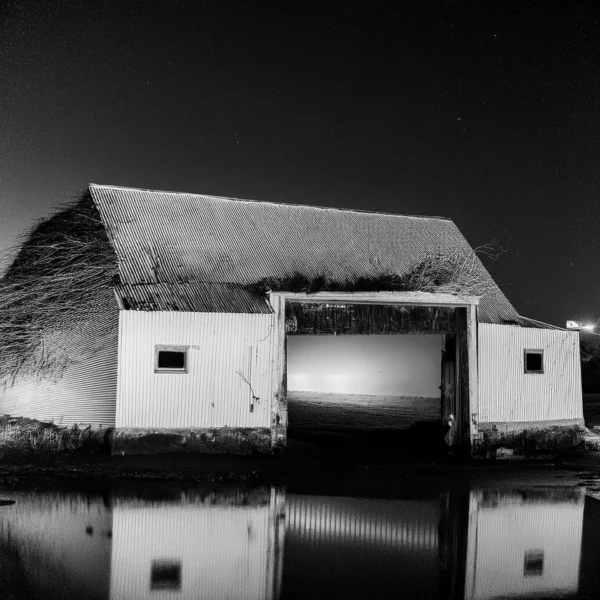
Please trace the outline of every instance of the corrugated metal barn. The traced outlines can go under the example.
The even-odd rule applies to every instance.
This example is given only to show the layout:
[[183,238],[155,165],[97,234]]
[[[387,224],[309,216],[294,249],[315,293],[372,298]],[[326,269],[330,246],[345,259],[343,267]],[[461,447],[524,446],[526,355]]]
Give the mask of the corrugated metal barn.
[[[58,344],[72,350],[59,373],[53,377],[7,376],[0,391],[0,412],[56,422],[114,426],[113,451],[137,453],[168,451],[247,452],[253,450],[270,451],[286,444],[288,433],[303,429],[342,431],[412,430],[427,423],[422,434],[471,449],[474,453],[494,453],[498,447],[537,451],[577,443],[583,424],[578,333],[559,330],[519,316],[452,221],[441,218],[407,216],[243,200],[180,193],[91,185],[86,199],[97,213],[114,257],[115,274],[75,326],[67,321],[40,336],[43,344]],[[486,292],[433,290],[397,285],[427,261],[446,256],[471,257],[472,271]]]

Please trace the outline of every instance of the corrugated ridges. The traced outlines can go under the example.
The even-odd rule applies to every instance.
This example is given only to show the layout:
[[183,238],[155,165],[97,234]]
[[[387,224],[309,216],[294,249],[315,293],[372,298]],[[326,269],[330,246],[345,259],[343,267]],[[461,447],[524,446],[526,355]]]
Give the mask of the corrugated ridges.
[[105,347],[96,352],[82,354],[80,361],[68,366],[58,381],[48,380],[37,381],[30,379],[17,381],[14,386],[0,392],[0,413],[25,417],[54,423],[64,426],[70,426],[75,424],[110,427],[115,423],[116,384],[117,366],[117,334],[96,341]]
[[56,376],[37,380],[31,377],[17,379],[12,386],[0,390],[0,413],[52,422],[69,427],[73,424],[112,427],[115,423],[118,353],[118,323],[119,313],[112,291],[108,289],[99,294],[96,306],[90,306],[86,321],[62,325],[60,330],[46,333],[44,343],[52,347],[58,346],[65,349],[69,358],[65,370]]
[[425,560],[427,556],[437,557],[438,541],[439,503],[432,501],[423,501],[419,502],[407,500],[394,501],[366,498],[357,498],[318,496],[287,494],[286,499],[286,543],[293,543],[299,541],[316,546],[323,544],[328,546],[357,544],[378,548],[400,548],[420,553]]
[[[92,185],[90,190],[118,256],[121,281],[126,284],[183,283],[188,282],[254,284],[268,277],[286,277],[298,272],[310,278],[325,275],[334,280],[345,280],[360,277],[376,277],[390,272],[404,274],[432,252],[469,252],[470,246],[452,221],[438,218],[417,217],[228,199],[211,196]],[[480,305],[481,320],[490,322],[517,321],[519,316],[498,287],[496,292],[483,299]]]
[[[3,547],[3,573],[2,598],[14,598],[20,586],[20,580],[7,574],[17,563],[20,575],[27,584],[28,591],[24,597],[100,600],[111,598],[110,584],[112,513],[105,496],[85,490],[77,493],[62,486],[48,486],[45,490],[10,491],[10,495],[16,502],[9,512],[3,509],[0,521],[0,542]],[[18,557],[18,563],[6,561],[6,546],[10,548],[10,556]]]
[[[120,427],[208,428],[217,427],[270,427],[272,388],[271,380],[274,315],[164,312],[120,311],[120,339],[118,393],[116,425]],[[156,345],[188,346],[188,374],[154,373],[155,349]],[[253,394],[258,397],[251,413],[249,409]]]
[[[570,331],[519,327],[489,324],[480,324],[478,339],[479,417],[481,423],[523,422],[583,419],[579,344],[578,333]],[[544,350],[544,374],[525,374],[524,369],[524,349]]]
[[[273,563],[278,559],[273,542],[276,518],[275,507],[268,504],[263,506],[237,507],[196,505],[178,506],[171,505],[128,509],[118,505],[113,512],[113,524],[110,598],[114,600],[145,600],[149,598],[164,600],[171,598],[225,600],[236,598],[248,600],[265,600],[271,598],[269,590],[275,588]],[[158,560],[168,561],[180,566],[179,587],[175,589],[151,589],[153,563]]]
[[[542,504],[528,499],[528,495],[522,492],[478,490],[470,492],[470,508],[464,598],[475,599],[510,598],[572,598],[580,596],[579,584],[584,520],[585,494],[573,494],[560,499],[560,492],[554,488],[552,501]],[[527,558],[532,552],[538,555],[539,563],[533,573],[528,569]]]
[[170,283],[140,284],[134,285],[128,284],[116,285],[115,291],[120,302],[125,310],[160,311],[213,312],[224,313],[248,313],[269,314],[273,312],[266,298],[244,287],[233,284],[207,284],[194,282],[192,283]]

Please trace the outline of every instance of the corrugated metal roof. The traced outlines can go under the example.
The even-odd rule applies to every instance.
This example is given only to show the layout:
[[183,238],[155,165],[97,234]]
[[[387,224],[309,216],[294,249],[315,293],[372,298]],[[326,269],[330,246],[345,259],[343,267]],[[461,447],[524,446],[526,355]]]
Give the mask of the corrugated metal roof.
[[123,284],[115,287],[115,291],[122,306],[125,310],[158,311],[208,312],[227,313],[253,313],[268,314],[273,312],[269,304],[265,298],[239,285],[229,284],[182,283],[178,284],[166,283],[154,284]]
[[563,327],[557,326],[550,324],[531,318],[525,317],[521,315],[519,319],[522,327],[538,329],[545,329],[561,331],[570,331]]
[[[252,284],[269,277],[282,278],[298,272],[310,278],[325,275],[333,280],[345,280],[359,277],[375,277],[392,272],[403,275],[430,254],[442,251],[468,252],[470,246],[452,221],[433,217],[416,217],[234,199],[184,193],[153,191],[91,184],[90,190],[118,256],[121,281],[126,284],[143,284],[189,282]],[[480,320],[487,322],[518,321],[518,314],[497,286],[497,291],[483,298],[480,304]]]

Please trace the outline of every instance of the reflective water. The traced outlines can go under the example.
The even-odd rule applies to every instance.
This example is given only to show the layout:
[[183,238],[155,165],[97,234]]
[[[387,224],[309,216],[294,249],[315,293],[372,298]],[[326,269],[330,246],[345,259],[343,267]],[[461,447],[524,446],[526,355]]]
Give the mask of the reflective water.
[[280,488],[181,488],[160,486],[141,488],[122,487],[105,494],[0,490],[0,505],[0,597],[12,599],[92,599],[103,600],[168,599],[411,598],[446,598],[463,599],[585,597],[596,596],[600,590],[600,503],[580,488],[561,489],[475,490],[434,494],[417,499],[375,499],[291,494]]

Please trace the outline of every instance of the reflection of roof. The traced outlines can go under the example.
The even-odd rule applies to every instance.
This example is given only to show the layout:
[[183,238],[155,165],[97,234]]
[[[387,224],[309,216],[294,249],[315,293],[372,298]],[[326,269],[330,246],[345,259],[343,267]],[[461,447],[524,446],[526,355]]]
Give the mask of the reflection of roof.
[[273,311],[265,298],[241,286],[232,284],[214,284],[192,283],[173,284],[169,283],[157,283],[155,284],[125,284],[116,286],[115,291],[120,304],[125,310],[164,311],[209,312],[232,313],[259,313],[268,314]]
[[[452,221],[440,218],[407,216],[233,199],[202,195],[91,185],[90,192],[99,210],[117,254],[122,284],[188,283],[193,282],[250,285],[267,278],[284,278],[299,272],[310,279],[325,275],[331,280],[344,281],[359,277],[373,278],[390,273],[405,274],[430,254],[471,252],[470,246]],[[518,321],[518,314],[497,286],[494,291],[483,298],[479,306],[480,320],[487,322]],[[188,290],[181,288],[182,297],[175,298],[180,288],[171,287],[168,291],[175,303],[184,302]],[[489,277],[483,265],[479,264],[484,274]]]

